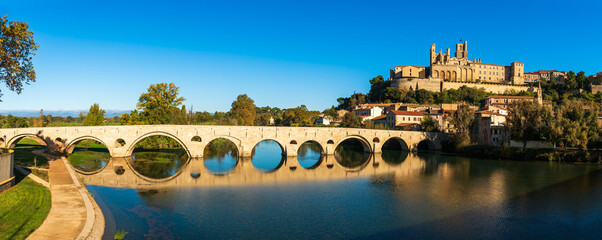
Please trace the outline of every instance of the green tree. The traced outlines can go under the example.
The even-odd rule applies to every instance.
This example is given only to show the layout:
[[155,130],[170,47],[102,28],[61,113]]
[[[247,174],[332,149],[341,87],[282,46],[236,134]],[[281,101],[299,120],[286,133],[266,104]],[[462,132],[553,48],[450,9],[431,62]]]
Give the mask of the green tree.
[[86,126],[96,126],[101,125],[103,124],[105,111],[101,109],[100,110],[99,104],[95,103],[90,108],[88,113],[83,121],[83,125]]
[[33,38],[33,32],[28,29],[29,25],[25,22],[13,21],[8,22],[6,14],[4,17],[0,17],[0,81],[3,81],[10,90],[20,94],[23,87],[23,83],[35,82],[36,76],[31,56],[34,55],[38,47]]
[[506,127],[510,134],[512,140],[523,142],[523,148],[526,148],[527,141],[532,140],[538,141],[543,140],[550,142],[553,141],[551,125],[553,125],[552,113],[550,109],[540,105],[536,102],[532,101],[520,101],[512,104],[509,109],[509,114],[507,118],[507,123]]
[[453,130],[454,130],[450,136],[450,140],[457,146],[465,146],[470,144],[470,135],[473,123],[474,117],[474,112],[469,105],[465,104],[461,104],[458,108],[450,117],[449,121],[453,126]]
[[380,76],[375,77],[370,80],[371,88],[367,96],[368,100],[371,102],[383,102],[384,100],[384,90],[389,86],[388,82],[385,82],[383,76],[379,75]]
[[253,126],[256,114],[256,107],[253,100],[245,94],[237,95],[237,99],[232,103],[230,112],[234,117],[238,119],[240,125]]
[[357,128],[362,126],[362,118],[357,116],[352,112],[349,112],[345,114],[341,122],[341,127],[344,127]]
[[556,138],[561,146],[566,147],[577,147],[586,151],[588,143],[592,142],[598,139],[600,130],[597,122],[598,120],[596,111],[590,110],[585,110],[582,102],[577,100],[563,102],[556,112],[556,122],[557,132],[560,136]]
[[429,115],[425,115],[421,121],[421,127],[423,131],[428,132],[438,132],[440,131],[440,127],[439,122],[430,116]]
[[167,124],[172,123],[174,116],[173,108],[178,108],[186,98],[179,97],[179,87],[177,87],[172,83],[160,83],[158,84],[151,84],[145,93],[142,93],[137,104],[137,109],[142,111],[141,114],[149,124]]

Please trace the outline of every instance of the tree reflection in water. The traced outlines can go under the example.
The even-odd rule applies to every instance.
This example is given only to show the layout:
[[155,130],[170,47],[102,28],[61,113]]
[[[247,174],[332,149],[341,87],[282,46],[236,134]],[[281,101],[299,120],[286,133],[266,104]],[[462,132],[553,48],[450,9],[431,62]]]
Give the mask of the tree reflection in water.
[[321,146],[317,142],[309,141],[304,143],[299,147],[297,160],[298,160],[300,166],[304,168],[312,168],[318,165],[323,159]]
[[220,174],[229,172],[236,166],[238,157],[238,153],[236,145],[231,141],[222,137],[217,139],[213,140],[205,147],[203,156],[204,160],[205,167],[212,172]]
[[273,171],[279,168],[285,160],[285,156],[283,156],[283,152],[282,148],[279,143],[273,140],[263,140],[256,145],[253,149],[252,154],[252,162],[253,166],[259,170],[264,172],[268,172]]
[[157,179],[166,178],[174,175],[186,164],[189,158],[185,150],[181,149],[157,149],[155,150],[146,150],[136,151],[132,154],[131,163],[132,166],[135,171],[144,176]]
[[335,150],[334,154],[335,158],[339,163],[342,166],[346,168],[356,168],[361,166],[368,162],[371,155],[369,152],[365,152],[363,144],[357,139],[351,138],[346,140],[345,140],[338,145]]
[[81,171],[86,172],[94,172],[102,169],[106,166],[110,159],[110,154],[107,148],[101,143],[97,141],[90,139],[85,139],[77,143],[72,153],[68,157],[69,163],[75,168]]

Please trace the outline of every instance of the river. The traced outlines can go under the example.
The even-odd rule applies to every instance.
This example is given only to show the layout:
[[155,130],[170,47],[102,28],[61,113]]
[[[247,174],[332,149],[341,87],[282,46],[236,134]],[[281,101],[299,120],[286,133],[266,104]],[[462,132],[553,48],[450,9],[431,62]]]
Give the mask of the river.
[[297,164],[289,157],[281,156],[281,148],[277,143],[268,141],[256,145],[252,159],[239,159],[236,152],[228,149],[205,153],[205,159],[189,159],[178,153],[171,155],[164,153],[136,153],[131,159],[112,159],[91,174],[81,174],[87,187],[101,207],[107,222],[105,238],[111,240],[116,229],[128,232],[126,239],[404,239],[598,239],[602,232],[602,174],[600,165],[581,165],[552,162],[529,162],[476,159],[432,153],[410,153],[397,150],[385,150],[382,154],[370,155],[350,148],[338,150],[334,156],[321,156],[319,146],[307,143],[301,145]]

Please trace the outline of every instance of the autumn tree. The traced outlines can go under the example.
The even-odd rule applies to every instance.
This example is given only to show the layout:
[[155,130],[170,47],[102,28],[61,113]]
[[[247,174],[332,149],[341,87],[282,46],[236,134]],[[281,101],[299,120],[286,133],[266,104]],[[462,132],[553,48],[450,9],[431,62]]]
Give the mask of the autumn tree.
[[103,124],[105,111],[101,109],[100,110],[99,104],[95,103],[90,108],[88,113],[84,119],[83,121],[83,125],[86,126],[96,126],[101,125]]
[[151,84],[145,93],[142,93],[137,104],[137,109],[142,111],[140,114],[148,124],[170,124],[174,119],[174,109],[179,107],[185,99],[185,98],[179,96],[179,87],[177,87],[172,83],[160,83],[158,84]]
[[474,117],[474,112],[469,105],[465,104],[461,104],[455,112],[449,117],[449,121],[453,126],[453,132],[450,136],[451,141],[455,143],[456,146],[465,146],[470,144],[470,135],[473,123]]
[[33,38],[33,32],[28,29],[29,25],[25,22],[13,21],[8,22],[6,14],[4,17],[0,17],[0,80],[6,84],[7,88],[20,94],[23,87],[23,83],[35,82],[36,76],[31,56],[34,55],[38,47]]
[[237,99],[232,103],[230,112],[234,117],[238,119],[240,125],[253,126],[256,114],[256,107],[253,100],[245,94],[237,95]]
[[362,125],[363,120],[361,117],[357,116],[352,112],[347,112],[342,119],[341,123],[341,127],[347,127],[354,128],[361,127]]

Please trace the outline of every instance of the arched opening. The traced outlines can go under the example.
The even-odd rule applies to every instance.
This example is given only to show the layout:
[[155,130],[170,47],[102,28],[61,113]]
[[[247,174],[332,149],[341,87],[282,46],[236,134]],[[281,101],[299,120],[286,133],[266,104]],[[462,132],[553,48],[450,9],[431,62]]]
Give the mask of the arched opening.
[[48,169],[48,159],[42,156],[33,153],[34,151],[39,152],[43,152],[47,148],[46,144],[43,139],[34,135],[25,135],[13,140],[11,144],[11,142],[7,143],[12,145],[9,147],[14,150],[14,165],[26,166],[28,167],[41,168]]
[[58,142],[63,143],[63,139],[61,138],[57,138],[56,137],[55,142]]
[[381,140],[377,137],[373,138],[373,140],[374,143],[379,143],[380,141]]
[[334,154],[335,158],[340,165],[346,168],[350,168],[351,169],[355,168],[359,168],[363,166],[367,163],[369,159],[371,154],[365,150],[370,148],[366,146],[367,144],[363,141],[357,138],[349,138],[342,141],[335,149]]
[[300,166],[304,168],[309,169],[319,166],[322,161],[324,157],[323,154],[323,150],[319,143],[315,141],[307,141],[301,144],[297,152],[297,159]]
[[209,142],[209,144],[204,148],[204,152],[203,157],[205,166],[210,172],[218,174],[224,174],[229,172],[236,166],[238,158],[238,151],[237,147],[231,140],[224,138],[218,138]]
[[195,136],[190,140],[193,142],[200,142],[203,140],[199,137],[201,136]]
[[295,145],[297,144],[297,141],[296,140],[292,140],[291,142],[290,140],[290,144]]
[[381,149],[382,153],[381,156],[384,161],[390,165],[395,165],[399,164],[405,160],[409,154],[409,150],[408,146],[403,139],[394,137],[387,140],[383,145]]
[[68,154],[68,159],[71,165],[77,170],[84,173],[91,173],[99,171],[103,169],[107,165],[109,161],[111,156],[109,151],[107,147],[99,140],[90,138],[78,140],[70,144],[67,150]]
[[334,144],[334,141],[333,140],[329,140],[328,139],[327,144]]
[[389,150],[395,150],[399,151],[400,150],[405,151],[409,151],[409,148],[405,141],[402,139],[397,137],[394,137],[390,138],[386,141],[383,144],[381,148],[382,151]]
[[119,167],[115,167],[115,173],[118,175],[123,175],[125,172],[125,168],[124,170],[123,166],[117,166]]
[[192,173],[190,174],[192,178],[196,179],[200,177],[201,174],[199,173]]
[[417,150],[421,152],[426,152],[430,150],[434,149],[434,143],[433,143],[429,140],[423,140],[419,142],[417,146]]
[[263,172],[270,172],[279,169],[283,164],[285,160],[284,152],[284,148],[277,142],[273,140],[263,140],[255,145],[252,151],[252,163],[255,168]]
[[115,146],[116,148],[121,147],[122,147],[127,143],[122,139],[120,138],[115,141]]
[[178,173],[189,160],[189,155],[183,144],[176,138],[166,135],[150,135],[150,134],[140,138],[137,142],[136,140],[131,148],[132,156],[129,160],[132,167],[136,172],[146,177],[154,179],[163,179],[173,176]]

